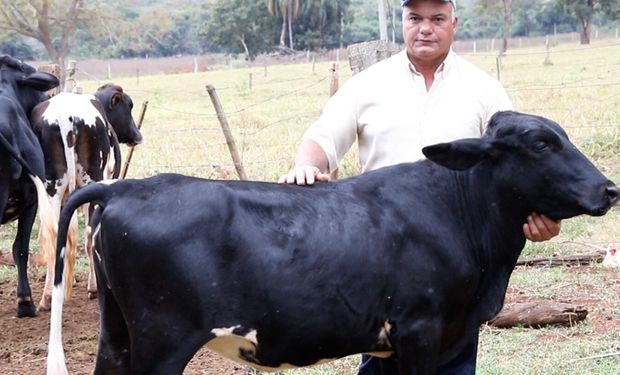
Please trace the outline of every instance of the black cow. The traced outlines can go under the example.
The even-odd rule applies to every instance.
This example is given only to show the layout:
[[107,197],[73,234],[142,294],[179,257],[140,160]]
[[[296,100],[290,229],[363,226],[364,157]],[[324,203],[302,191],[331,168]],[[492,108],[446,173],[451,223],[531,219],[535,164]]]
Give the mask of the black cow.
[[[102,207],[95,232],[101,327],[95,374],[181,374],[187,363],[203,344],[227,357],[265,371],[310,365],[356,353],[396,354],[402,374],[434,374],[438,365],[449,361],[476,335],[480,325],[494,316],[502,306],[509,278],[525,242],[522,226],[529,214],[537,212],[559,220],[582,214],[601,216],[618,200],[619,189],[603,175],[575,148],[559,125],[541,117],[502,111],[494,116],[482,139],[466,139],[423,148],[428,160],[387,167],[352,178],[305,188],[261,182],[217,181],[167,174],[145,179],[90,185],[73,193],[61,215],[57,256],[61,254],[69,218],[78,205],[95,201]],[[62,373],[64,366],[60,331],[62,261],[57,262],[47,374]]]
[[29,126],[28,117],[34,106],[48,97],[43,93],[59,85],[58,79],[49,73],[38,72],[32,67],[10,56],[2,55],[0,59],[0,213],[2,213],[2,224],[18,219],[17,234],[12,248],[13,256],[18,272],[17,299],[17,317],[31,317],[37,314],[33,303],[27,273],[30,237],[37,210],[37,192],[35,188],[36,183],[40,184],[39,192],[44,192],[42,182],[44,175],[43,153],[36,137]]
[[[121,156],[119,142],[135,145],[142,141],[142,136],[135,123],[131,113],[133,106],[131,99],[119,85],[107,84],[100,87],[94,95],[63,92],[36,106],[32,111],[31,122],[44,153],[47,191],[53,211],[54,221],[58,220],[63,203],[74,190],[91,182],[119,177],[121,163]],[[45,286],[38,309],[49,310],[53,284],[53,268],[55,256],[55,228],[43,228],[40,232],[41,243],[48,263]],[[78,227],[76,219],[70,227],[67,269],[69,279],[73,279],[73,268],[77,251],[77,239]],[[94,298],[97,289],[95,281],[90,236],[90,229],[88,225],[85,231],[85,244],[91,267],[88,280],[88,296]],[[68,284],[67,295],[71,294],[72,285]],[[86,222],[88,222],[88,209],[85,209]]]

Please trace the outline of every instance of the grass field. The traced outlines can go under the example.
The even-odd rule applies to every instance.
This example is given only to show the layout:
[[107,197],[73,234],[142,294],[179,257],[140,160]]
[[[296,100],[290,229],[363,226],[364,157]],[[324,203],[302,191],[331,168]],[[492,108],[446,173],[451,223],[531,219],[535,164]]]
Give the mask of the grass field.
[[[128,177],[145,177],[161,172],[174,172],[211,178],[236,179],[235,170],[205,85],[210,84],[216,88],[250,179],[273,181],[290,167],[296,147],[304,130],[319,114],[328,97],[331,63],[298,64],[216,70],[198,73],[121,78],[116,80],[134,98],[136,119],[143,101],[149,102],[142,130],[146,141],[135,149]],[[595,264],[589,267],[518,268],[511,279],[509,292],[524,298],[539,298],[581,303],[585,301],[592,310],[585,322],[569,327],[535,329],[521,328],[502,330],[484,326],[481,332],[478,367],[481,374],[620,374],[620,273],[607,271]],[[469,60],[495,76],[500,66],[500,78],[518,110],[551,118],[561,124],[581,150],[614,181],[620,182],[620,39],[607,39],[583,48],[576,43],[555,45],[548,56],[543,48],[510,50],[499,65],[495,55],[462,54]],[[588,245],[605,246],[609,243],[620,243],[620,210],[616,208],[603,218],[582,217],[564,221],[560,237],[545,243],[527,245],[521,257],[577,254],[592,251]],[[290,374],[353,374],[357,361],[357,356],[312,369],[293,371]],[[356,175],[358,168],[354,149],[341,168],[341,176]],[[0,249],[9,249],[14,227],[8,225],[0,229],[4,237]],[[340,83],[351,77],[346,62],[341,61],[338,70]],[[79,86],[92,93],[101,82],[80,80]],[[15,276],[11,269],[0,267],[0,280]],[[609,321],[609,328],[600,322]]]

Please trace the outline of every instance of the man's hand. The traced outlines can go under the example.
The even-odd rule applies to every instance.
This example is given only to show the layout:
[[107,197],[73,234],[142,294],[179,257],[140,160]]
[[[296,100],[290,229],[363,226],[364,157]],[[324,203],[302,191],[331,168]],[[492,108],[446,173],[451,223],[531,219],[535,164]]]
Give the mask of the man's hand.
[[283,175],[278,179],[278,183],[294,184],[301,185],[313,185],[317,181],[330,181],[330,175],[321,172],[318,167],[312,166],[296,166],[287,173],[288,174]]
[[536,242],[546,241],[558,235],[560,231],[561,221],[555,221],[543,215],[534,213],[527,217],[527,223],[524,224],[523,231],[526,238],[531,241]]

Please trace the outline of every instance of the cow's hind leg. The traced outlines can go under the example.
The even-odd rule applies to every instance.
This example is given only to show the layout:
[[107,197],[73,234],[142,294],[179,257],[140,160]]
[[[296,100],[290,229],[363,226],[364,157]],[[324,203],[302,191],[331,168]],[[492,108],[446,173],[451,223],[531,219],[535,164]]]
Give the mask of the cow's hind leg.
[[159,332],[150,332],[132,341],[132,349],[131,353],[132,361],[132,374],[151,375],[181,375],[189,362],[198,350],[203,342],[194,339],[191,332],[186,332],[187,334],[182,336],[174,334],[172,336],[169,331],[164,330]]
[[36,316],[36,309],[32,300],[31,289],[29,284],[27,271],[29,254],[29,242],[32,229],[36,214],[36,205],[31,205],[21,216],[18,221],[18,226],[16,238],[13,244],[12,253],[18,272],[17,299],[17,315],[19,318],[24,317],[32,317]]
[[[130,366],[130,344],[129,333],[123,316],[110,289],[108,289],[105,282],[101,282],[102,289],[98,295],[98,299],[100,311],[100,326],[99,345],[94,374],[99,375],[110,374],[127,375],[132,374]],[[101,268],[98,266],[98,278],[101,273]]]

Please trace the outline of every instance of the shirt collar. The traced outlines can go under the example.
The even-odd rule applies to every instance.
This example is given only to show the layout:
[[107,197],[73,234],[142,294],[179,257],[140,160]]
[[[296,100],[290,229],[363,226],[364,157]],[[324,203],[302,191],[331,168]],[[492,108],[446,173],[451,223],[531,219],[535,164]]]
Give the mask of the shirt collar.
[[[451,48],[449,52],[444,60],[437,69],[435,73],[435,77],[444,79],[445,75],[449,73],[450,69],[454,63],[454,53]],[[408,66],[409,71],[415,75],[420,76],[421,74],[417,71],[415,67],[408,58],[406,50],[404,52],[405,60]]]

